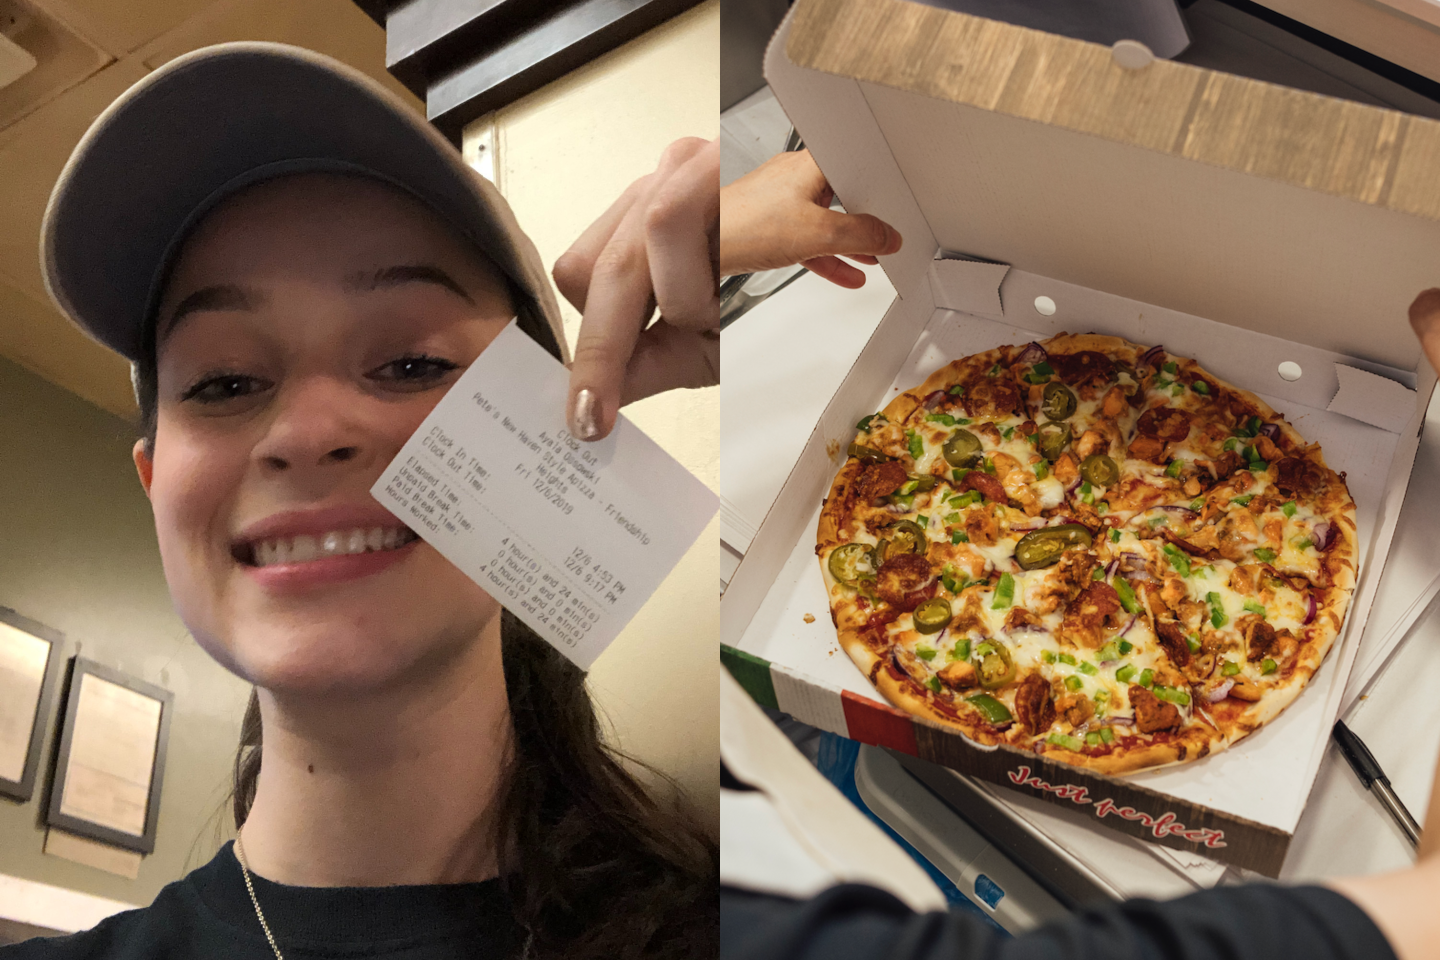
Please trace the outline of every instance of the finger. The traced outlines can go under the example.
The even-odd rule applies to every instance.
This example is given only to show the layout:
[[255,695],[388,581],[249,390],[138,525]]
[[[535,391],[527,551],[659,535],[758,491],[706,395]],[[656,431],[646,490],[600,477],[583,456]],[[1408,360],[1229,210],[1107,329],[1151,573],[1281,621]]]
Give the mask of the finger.
[[588,227],[556,262],[552,270],[552,276],[561,294],[578,310],[583,312],[596,258],[633,205],[653,189],[653,174],[636,179],[597,220]]
[[802,261],[802,265],[822,278],[845,288],[856,289],[864,285],[866,277],[862,271],[835,257],[826,256]]
[[878,265],[879,262],[877,257],[859,254],[851,254],[847,256],[856,262],[871,265]]
[[582,440],[598,440],[610,434],[619,405],[626,367],[640,334],[653,311],[650,278],[642,225],[644,203],[635,202],[595,260],[571,368],[568,419],[571,434]]
[[815,207],[808,217],[802,241],[807,248],[798,252],[805,258],[822,255],[889,255],[899,251],[903,242],[900,234],[882,220],[870,214],[849,214]]
[[657,187],[645,215],[647,253],[656,300],[662,315],[671,326],[693,329],[716,329],[719,320],[718,277],[719,171],[719,140],[709,142]]
[[1440,372],[1440,288],[1432,288],[1421,293],[1414,301],[1409,309],[1409,319],[1431,364],[1436,370]]
[[621,405],[670,389],[712,386],[719,383],[720,363],[720,340],[717,332],[678,329],[667,322],[658,322],[645,330],[638,339],[627,369]]

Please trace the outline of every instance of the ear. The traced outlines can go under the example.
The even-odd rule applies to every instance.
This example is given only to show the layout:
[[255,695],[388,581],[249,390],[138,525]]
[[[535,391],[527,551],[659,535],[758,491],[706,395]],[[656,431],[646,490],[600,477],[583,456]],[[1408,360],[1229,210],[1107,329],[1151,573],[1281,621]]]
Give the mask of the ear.
[[153,460],[146,452],[144,438],[136,441],[132,450],[132,455],[140,481],[147,497],[149,497],[153,476]]

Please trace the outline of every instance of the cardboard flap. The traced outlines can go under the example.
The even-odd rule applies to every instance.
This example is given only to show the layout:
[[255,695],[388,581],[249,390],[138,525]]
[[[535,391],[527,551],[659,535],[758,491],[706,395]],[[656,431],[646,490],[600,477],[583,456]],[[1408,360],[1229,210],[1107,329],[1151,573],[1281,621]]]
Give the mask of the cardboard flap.
[[901,0],[799,0],[767,58],[767,79],[850,211],[871,213],[896,225],[905,237],[904,272],[886,267],[902,296],[910,289],[911,245],[928,239],[916,230],[916,210],[938,247],[1011,264],[1018,269],[1411,372],[1419,359],[1406,317],[1411,299],[1436,281],[1434,251],[1440,248],[1440,122],[1162,60],[1136,71],[1119,67],[1106,47]]
[[1398,434],[1416,414],[1416,392],[1393,380],[1344,364],[1336,363],[1335,368],[1340,388],[1326,409]]
[[939,258],[931,262],[929,277],[936,307],[997,318],[1003,315],[999,286],[1010,269],[1009,265],[963,259]]

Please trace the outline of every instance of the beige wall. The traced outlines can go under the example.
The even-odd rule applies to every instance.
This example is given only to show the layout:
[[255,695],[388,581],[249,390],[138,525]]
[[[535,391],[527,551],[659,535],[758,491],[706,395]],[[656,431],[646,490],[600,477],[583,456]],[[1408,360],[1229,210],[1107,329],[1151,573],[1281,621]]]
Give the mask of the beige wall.
[[[666,144],[686,135],[712,139],[718,135],[720,4],[710,0],[512,105],[477,121],[466,132],[466,155],[472,158],[485,135],[493,136],[496,180],[549,267],[634,179],[653,171]],[[622,747],[678,779],[718,829],[718,522],[713,522],[631,625],[593,667],[590,684]],[[631,405],[624,412],[708,486],[718,490],[719,390],[711,389],[668,393]],[[565,303],[566,330],[573,346],[580,317]]]
[[[0,547],[0,603],[66,634],[63,658],[80,654],[176,693],[165,771],[156,848],[133,881],[42,853],[46,833],[40,822],[43,787],[24,805],[0,796],[0,873],[136,904],[147,904],[162,886],[207,861],[218,848],[229,815],[213,816],[228,793],[230,767],[249,689],[199,650],[172,609],[155,539],[152,515],[131,463],[132,426],[10,362],[0,358]],[[54,745],[57,699],[48,723],[42,764],[49,762]]]

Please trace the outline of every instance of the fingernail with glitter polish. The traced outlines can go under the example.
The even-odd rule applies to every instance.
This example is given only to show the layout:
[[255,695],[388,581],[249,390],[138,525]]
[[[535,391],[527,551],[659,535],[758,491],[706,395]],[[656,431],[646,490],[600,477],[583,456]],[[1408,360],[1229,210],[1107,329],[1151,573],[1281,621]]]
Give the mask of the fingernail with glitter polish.
[[571,432],[577,439],[590,440],[598,435],[599,429],[596,419],[596,397],[592,390],[585,388],[576,393],[571,413]]

